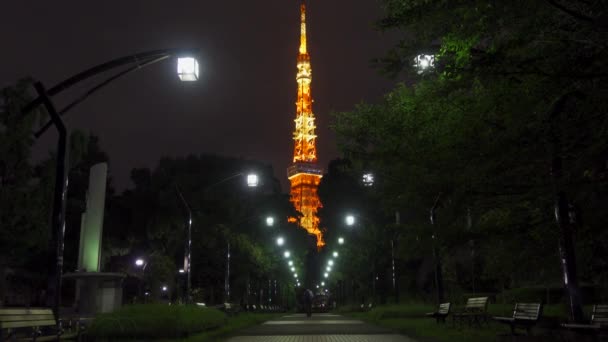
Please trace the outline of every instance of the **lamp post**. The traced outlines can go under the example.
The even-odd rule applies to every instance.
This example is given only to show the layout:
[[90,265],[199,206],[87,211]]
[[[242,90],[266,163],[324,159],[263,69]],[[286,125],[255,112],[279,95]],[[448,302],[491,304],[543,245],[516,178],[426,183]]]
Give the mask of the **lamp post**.
[[[226,261],[224,285],[224,303],[228,303],[230,298],[230,280],[229,282],[230,274],[230,241],[227,239]],[[247,187],[251,188],[259,186],[259,176],[254,173],[248,173],[246,176],[246,183]],[[243,171],[232,175],[218,181],[208,186],[203,190],[206,191],[213,187],[231,180],[244,175]],[[190,267],[191,259],[190,261],[191,232],[191,228],[189,225],[188,238],[188,247],[187,254],[188,268],[188,293],[189,295],[190,283]]]
[[192,234],[192,212],[190,207],[184,197],[177,183],[175,183],[175,188],[184,206],[188,213],[187,229],[187,233],[186,250],[184,261],[184,268],[183,270],[186,274],[186,280],[185,303],[187,304],[191,302],[191,256]]
[[[178,57],[178,75],[182,81],[196,81],[199,76],[199,70],[198,63],[193,56],[198,51],[181,49],[162,49],[136,54],[120,58],[92,67],[69,78],[48,89],[39,81],[34,84],[38,97],[22,108],[22,116],[26,115],[41,105],[45,107],[51,119],[34,135],[37,139],[53,124],[56,128],[58,133],[54,191],[51,223],[52,237],[50,245],[56,257],[48,259],[55,263],[50,268],[54,274],[50,278],[48,290],[55,316],[59,318],[59,310],[61,303],[61,292],[63,265],[63,257],[65,226],[65,204],[67,195],[68,177],[67,157],[68,133],[61,116],[110,83],[125,75],[160,61],[174,57]],[[129,66],[97,84],[78,97],[61,110],[57,110],[53,102],[52,97],[89,78],[125,66]]]

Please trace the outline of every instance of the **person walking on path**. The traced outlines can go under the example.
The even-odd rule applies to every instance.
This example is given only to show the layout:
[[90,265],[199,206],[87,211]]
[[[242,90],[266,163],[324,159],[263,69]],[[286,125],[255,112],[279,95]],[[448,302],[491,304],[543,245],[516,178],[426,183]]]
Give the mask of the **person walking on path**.
[[304,296],[303,300],[305,309],[307,316],[307,317],[311,317],[312,313],[312,309],[313,293],[310,289],[306,289],[304,292]]

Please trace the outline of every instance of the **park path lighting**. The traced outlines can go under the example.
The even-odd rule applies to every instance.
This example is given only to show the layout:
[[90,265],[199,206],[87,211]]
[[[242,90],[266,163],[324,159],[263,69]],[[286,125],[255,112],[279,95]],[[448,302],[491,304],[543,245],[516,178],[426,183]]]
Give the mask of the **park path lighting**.
[[332,255],[333,255],[334,258],[337,258],[339,255],[337,251],[334,251]]
[[163,292],[167,292],[168,291],[168,287],[165,285],[164,286],[163,285],[161,289]]
[[199,64],[196,58],[190,57],[179,57],[177,63],[177,72],[179,77],[181,81],[197,81],[199,78]]
[[434,55],[431,55],[421,54],[417,56],[416,56],[414,60],[414,64],[417,70],[418,70],[418,74],[421,74],[427,70],[434,67],[435,58]]
[[350,214],[345,217],[345,222],[347,226],[353,226],[355,223],[355,216]]
[[[27,115],[39,106],[43,105],[51,119],[33,135],[38,139],[49,127],[54,125],[58,133],[55,169],[55,180],[51,214],[51,245],[56,245],[53,249],[54,257],[51,261],[55,263],[47,292],[53,303],[53,310],[58,322],[60,322],[61,293],[63,273],[63,258],[65,231],[65,205],[67,197],[68,179],[67,151],[68,143],[68,130],[61,116],[85,100],[90,96],[114,81],[126,75],[145,67],[173,57],[182,57],[187,56],[193,58],[197,51],[181,49],[161,49],[122,57],[92,67],[62,81],[48,90],[39,80],[34,83],[38,97],[23,107],[21,112],[23,116]],[[55,107],[52,97],[59,94],[75,85],[104,73],[115,71],[119,68],[123,68],[93,86],[63,108],[59,110]],[[192,71],[199,72],[196,68]]]
[[328,263],[328,265],[333,266],[334,263],[333,260],[329,260]]
[[291,271],[294,272],[295,272],[295,267],[291,267]]
[[328,278],[329,274],[326,272],[325,274],[324,272],[324,277],[327,278]]
[[285,251],[284,253],[284,257],[287,258],[289,258],[291,254],[290,253],[289,251]]
[[326,271],[329,272],[331,271],[331,267],[327,266],[329,267],[326,267]]
[[297,274],[296,274],[294,274],[294,278],[296,278],[297,280],[298,276]]
[[345,241],[343,237],[339,237],[338,240],[338,244],[340,244],[340,245],[344,244]]
[[266,224],[268,227],[272,227],[274,225],[275,221],[274,217],[270,216],[269,216],[267,217],[266,218]]
[[185,270],[183,269],[179,269],[179,273],[181,274],[185,273]]
[[278,237],[276,241],[276,242],[278,246],[283,246],[285,241],[284,242],[284,238],[282,237]]
[[257,187],[259,183],[259,178],[257,174],[251,173],[247,175],[247,186],[250,187]]
[[288,265],[291,266],[293,265],[293,261],[289,260]]
[[364,186],[369,187],[373,186],[374,182],[374,175],[371,173],[364,173],[362,177],[362,181]]
[[321,286],[325,286],[325,282],[321,282]]
[[136,258],[135,265],[138,267],[140,267],[144,266],[145,262],[143,259],[139,258],[137,260]]

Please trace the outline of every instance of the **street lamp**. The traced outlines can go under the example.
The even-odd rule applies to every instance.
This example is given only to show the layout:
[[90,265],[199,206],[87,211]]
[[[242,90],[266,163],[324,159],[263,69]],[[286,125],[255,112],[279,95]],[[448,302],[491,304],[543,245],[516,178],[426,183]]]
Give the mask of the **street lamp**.
[[345,217],[345,222],[347,226],[353,226],[355,223],[355,216],[350,214]]
[[336,251],[333,252],[333,257],[336,258],[339,256],[338,252]]
[[341,245],[344,244],[344,240],[345,241],[343,237],[339,237],[338,239],[338,243]]
[[199,77],[199,66],[198,62],[195,58],[191,57],[178,57],[177,69],[178,75],[181,81],[197,81]]
[[293,265],[293,261],[290,260],[288,263],[289,266],[292,266]]
[[371,173],[365,173],[364,175],[363,173],[362,179],[363,185],[367,187],[373,186],[374,182],[374,175]]
[[419,75],[428,69],[434,67],[434,63],[435,59],[434,55],[431,55],[421,54],[417,56],[416,56],[414,60],[414,64],[417,70]]
[[247,175],[247,183],[248,187],[257,187],[259,183],[259,178],[257,174],[251,173]]
[[274,225],[275,219],[274,221],[274,217],[270,216],[269,216],[267,217],[266,218],[266,225],[270,227]]
[[294,272],[295,272],[295,267],[291,267],[291,271]]
[[163,286],[161,287],[163,288],[161,288],[163,292],[167,292],[168,291],[168,287],[165,285]]
[[[186,53],[192,60],[196,50],[172,49],[163,49],[136,54],[116,59],[97,65],[68,78],[49,89],[44,86],[42,82],[38,81],[33,85],[39,96],[22,108],[23,117],[43,104],[51,119],[34,135],[38,139],[50,126],[54,125],[58,133],[55,169],[55,179],[51,220],[51,231],[52,243],[57,247],[53,249],[54,254],[54,272],[49,283],[48,294],[53,300],[53,309],[55,316],[59,318],[59,310],[61,303],[61,296],[65,226],[65,205],[67,196],[68,176],[67,148],[68,144],[68,130],[61,117],[70,110],[93,94],[119,78],[142,68],[173,57],[185,57]],[[79,83],[101,74],[122,67],[126,67],[90,88],[62,109],[58,110],[53,102],[52,97]],[[185,65],[182,66],[183,75],[179,77],[192,78],[193,74],[185,71],[194,71],[198,79],[198,68],[186,70]]]
[[278,237],[276,241],[277,245],[279,246],[283,246],[284,244],[284,238],[282,237]]
[[328,273],[324,273],[324,277],[327,278],[328,278]]
[[143,259],[139,258],[135,261],[135,265],[139,267],[140,267],[144,266],[145,262]]
[[321,286],[325,286],[325,282],[321,282]]
[[284,257],[287,258],[291,257],[290,256],[290,252],[289,251],[285,251],[284,253]]
[[328,265],[333,266],[334,263],[333,260],[329,260],[328,263]]

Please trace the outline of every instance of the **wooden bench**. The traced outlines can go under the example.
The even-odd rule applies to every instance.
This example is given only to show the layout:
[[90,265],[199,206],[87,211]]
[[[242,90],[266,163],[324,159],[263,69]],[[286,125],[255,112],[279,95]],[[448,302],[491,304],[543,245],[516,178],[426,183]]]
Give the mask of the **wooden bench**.
[[439,305],[437,310],[434,312],[426,313],[426,316],[429,317],[435,318],[437,323],[443,322],[444,324],[446,321],[446,317],[449,315],[450,311],[451,303],[447,302],[449,303],[443,303]]
[[589,324],[579,324],[571,323],[561,324],[562,327],[571,330],[577,330],[583,332],[591,332],[596,333],[602,330],[608,330],[608,305],[604,304],[602,305],[598,304],[593,306],[592,316]]
[[473,322],[477,324],[480,328],[482,321],[489,324],[489,318],[487,313],[488,297],[476,297],[474,298],[468,298],[465,306],[463,310],[458,312],[453,312],[452,317],[453,325],[455,326],[457,320],[462,325],[463,321],[467,320],[469,326],[471,326]]
[[542,303],[516,303],[514,308],[512,317],[493,317],[494,320],[500,323],[506,324],[510,325],[512,335],[516,334],[515,328],[521,327],[526,329],[528,335],[530,335],[531,328],[537,323],[540,318],[542,314]]
[[[60,339],[68,339],[79,338],[83,330],[82,324],[76,324],[73,331],[66,333],[59,327],[51,309],[47,308],[0,308],[0,341],[4,341],[13,339],[17,340],[32,341],[52,341]],[[46,330],[44,333],[42,329]]]

